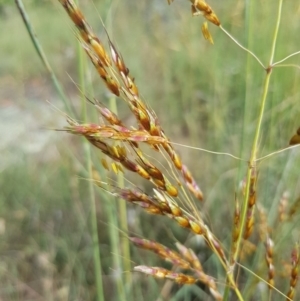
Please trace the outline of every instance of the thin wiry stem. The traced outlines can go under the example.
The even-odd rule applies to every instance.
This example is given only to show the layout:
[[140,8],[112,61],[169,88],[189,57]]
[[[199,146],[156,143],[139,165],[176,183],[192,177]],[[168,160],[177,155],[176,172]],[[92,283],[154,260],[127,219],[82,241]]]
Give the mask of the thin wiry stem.
[[[236,264],[254,276],[259,280],[264,283],[268,284],[267,281],[255,273],[250,269],[243,265],[237,262]],[[287,296],[274,286],[271,286],[274,291],[275,291],[287,299],[287,300],[292,301],[294,301]]]
[[273,67],[279,64],[280,64],[290,58],[299,54],[300,54],[300,51],[298,51],[289,55],[283,59],[272,64]]
[[[241,217],[240,230],[239,235],[237,241],[237,246],[236,251],[233,257],[234,262],[236,262],[240,254],[241,244],[243,236],[247,218],[247,212],[249,200],[250,193],[251,179],[252,174],[256,164],[256,157],[258,149],[258,143],[260,135],[264,113],[265,106],[267,97],[272,69],[268,69],[267,72],[263,88],[260,110],[253,142],[252,147],[247,175],[246,187],[246,191],[244,199],[242,212]],[[279,5],[276,25],[274,33],[271,51],[270,60],[270,66],[272,66],[272,62],[274,57],[276,46],[281,17],[282,8],[282,4],[283,0],[279,0]]]
[[219,155],[223,155],[231,157],[237,160],[244,161],[248,161],[246,160],[241,158],[233,155],[229,153],[221,152],[212,151],[205,149],[197,147],[195,147],[178,143],[172,142],[170,142],[171,144],[176,145],[187,148],[201,151],[213,154]]
[[[90,224],[91,228],[91,233],[93,245],[92,250],[93,248],[94,271],[96,286],[96,300],[100,301],[104,301],[103,284],[101,269],[101,257],[99,245],[98,230],[97,217],[96,202],[94,186],[93,182],[88,182],[88,197],[90,201],[91,210],[90,214],[91,214]],[[82,108],[82,116],[83,120],[87,121],[87,114],[85,92],[85,79],[84,75],[85,71],[83,52],[80,43],[78,43],[78,65],[80,81],[81,90]],[[85,155],[88,174],[90,178],[93,178],[93,171],[91,153],[91,145],[86,140],[84,143],[84,151]]]
[[292,64],[279,64],[274,66],[273,67],[279,68],[277,67],[293,67],[299,69],[300,69],[300,65]]
[[[127,210],[127,205],[125,200],[120,199],[118,202],[118,211],[120,223],[120,227],[123,233],[129,234],[128,233]],[[123,236],[121,239],[122,256],[123,260],[123,269],[128,272],[131,268],[130,261],[131,263],[130,256],[130,248],[129,241],[127,237]],[[116,114],[118,114],[118,110],[115,96],[113,96],[109,99],[110,107],[111,111],[115,113]],[[124,176],[122,173],[118,173],[117,180],[119,189],[120,188],[124,188]],[[125,275],[126,279],[126,283],[128,284],[132,283],[132,280],[131,273],[126,273]]]
[[219,26],[222,31],[232,40],[242,49],[248,53],[255,58],[258,63],[264,68],[262,69],[266,69],[266,68],[259,58],[251,51],[242,45],[232,36],[220,25],[221,26]]
[[266,159],[272,157],[277,154],[282,153],[291,149],[297,148],[300,147],[300,144],[296,145],[290,146],[289,147],[276,151],[262,157],[256,159],[256,162],[265,160]]

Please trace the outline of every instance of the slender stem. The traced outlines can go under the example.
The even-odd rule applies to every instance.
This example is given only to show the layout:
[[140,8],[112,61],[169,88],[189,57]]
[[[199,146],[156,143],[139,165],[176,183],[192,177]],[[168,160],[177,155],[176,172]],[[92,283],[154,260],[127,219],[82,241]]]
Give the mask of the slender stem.
[[220,25],[221,26],[219,26],[222,31],[232,40],[242,49],[248,53],[255,58],[258,63],[265,69],[266,69],[264,65],[256,55],[251,51],[242,45],[231,35]]
[[273,67],[276,67],[276,68],[281,67],[293,67],[299,69],[300,69],[300,65],[292,64],[278,64],[277,66],[277,64],[274,66],[273,64]]
[[22,18],[35,49],[44,66],[48,73],[56,90],[58,93],[65,107],[68,112],[72,112],[69,102],[64,92],[62,87],[59,82],[48,61],[46,56],[41,45],[40,44],[34,31],[24,6],[22,0],[15,0],[15,2]]
[[[103,283],[101,269],[101,257],[99,245],[98,231],[97,216],[96,203],[94,185],[92,181],[89,181],[87,185],[88,185],[88,197],[90,201],[91,211],[91,221],[90,219],[92,241],[93,245],[92,247],[93,251],[94,271],[96,286],[96,299],[99,301],[104,301]],[[87,116],[87,112],[85,94],[85,60],[84,60],[82,48],[80,43],[78,43],[78,67],[79,75],[80,79],[82,108],[81,113],[82,119],[86,122],[88,118]],[[86,161],[88,174],[90,178],[93,178],[93,171],[91,153],[91,147],[87,140],[84,143],[84,150]]]
[[282,6],[283,0],[279,0],[279,5],[277,19],[274,33],[272,45],[271,54],[269,64],[270,66],[274,65],[273,63],[275,52],[276,46],[278,35],[281,19],[282,10]]
[[[104,301],[103,286],[102,276],[101,269],[101,256],[99,244],[98,231],[97,220],[96,201],[95,196],[94,185],[91,180],[88,184],[88,192],[90,201],[91,209],[91,231],[93,246],[93,250],[94,270],[96,286],[97,294],[97,300]],[[88,167],[88,172],[91,178],[93,173],[92,169],[91,148],[87,140],[84,144],[85,155]]]
[[300,54],[300,51],[298,51],[289,55],[283,59],[272,64],[272,66],[275,66],[281,63],[294,56]]
[[[122,199],[121,198],[118,202],[118,210],[120,223],[120,227],[122,231],[122,233],[128,233],[127,211],[127,202]],[[127,237],[123,236],[121,239],[122,243],[121,245],[122,247],[123,269],[128,272],[131,268],[130,259],[130,248],[129,241]],[[110,109],[116,114],[118,114],[117,104],[116,101],[116,97],[112,96],[110,99]],[[124,177],[122,173],[119,173],[117,179],[118,183],[118,187],[123,188],[124,186]],[[132,283],[132,280],[131,273],[126,273],[126,283],[128,284]]]
[[[247,212],[249,199],[251,178],[253,171],[256,167],[256,156],[258,149],[258,143],[260,135],[264,113],[265,106],[267,97],[272,69],[268,68],[264,83],[262,96],[259,115],[258,119],[254,138],[250,157],[248,170],[247,174],[246,191],[243,204],[242,216],[241,217],[240,231],[237,242],[237,246],[236,251],[233,257],[234,262],[236,262],[240,253],[242,239],[246,222]],[[272,64],[274,57],[280,22],[281,17],[282,5],[283,0],[279,0],[279,6],[277,20],[273,40],[271,51],[270,60],[270,67]]]
[[[240,157],[244,156],[243,155],[246,139],[245,130],[248,122],[249,116],[248,112],[249,108],[249,104],[251,101],[251,91],[252,79],[251,72],[252,62],[251,53],[247,53],[251,55],[246,55],[246,61],[245,84],[245,99],[243,103],[243,121],[241,129],[241,136]],[[253,44],[252,23],[254,15],[255,17],[254,10],[254,3],[250,1],[245,1],[245,8],[244,12],[245,16],[245,32],[246,48],[249,49]],[[226,285],[223,296],[223,301],[227,301],[229,298],[231,287],[230,289],[228,276],[231,274],[227,273]],[[230,257],[230,262],[232,262],[232,257],[234,253],[234,245],[237,243],[232,239],[231,243],[232,245]],[[244,164],[239,164],[238,178],[240,180],[243,169]]]

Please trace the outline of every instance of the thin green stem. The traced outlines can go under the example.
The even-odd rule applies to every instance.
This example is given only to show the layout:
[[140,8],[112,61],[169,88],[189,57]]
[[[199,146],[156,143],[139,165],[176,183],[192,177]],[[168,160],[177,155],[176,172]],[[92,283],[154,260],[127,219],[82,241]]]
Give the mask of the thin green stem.
[[[122,256],[123,260],[123,268],[126,272],[127,270],[126,277],[126,283],[128,284],[132,283],[132,280],[131,273],[128,272],[131,268],[130,259],[130,248],[129,241],[127,237],[123,236],[121,239]],[[118,201],[118,210],[120,223],[120,227],[122,231],[122,233],[128,233],[127,211],[127,202],[121,199],[119,200]],[[118,114],[117,104],[116,101],[116,97],[112,96],[110,99],[110,110],[116,114]],[[119,173],[117,178],[118,186],[119,187],[123,188],[124,186],[124,178],[123,174]]]
[[276,65],[278,64],[274,65],[273,63],[273,67],[277,67],[275,68],[282,67],[293,67],[299,69],[300,69],[300,65],[292,64],[280,64]]
[[276,46],[278,35],[281,20],[282,8],[283,0],[279,0],[279,5],[277,19],[274,33],[273,40],[272,44],[271,53],[269,64],[271,67],[273,64],[273,63],[275,52]]
[[[104,301],[103,283],[101,269],[101,257],[99,243],[98,232],[97,215],[95,194],[94,185],[92,181],[88,181],[88,197],[90,201],[91,215],[91,221],[90,219],[92,241],[93,245],[92,247],[93,251],[94,271],[96,286],[96,297],[98,301]],[[87,112],[85,94],[85,60],[84,60],[82,48],[80,43],[78,43],[78,67],[80,82],[81,90],[81,94],[82,108],[81,113],[82,119],[86,122],[88,118],[87,116]],[[91,154],[91,147],[87,140],[84,144],[84,150],[86,161],[88,174],[90,178],[93,178],[93,168]]]
[[[240,252],[242,239],[246,223],[248,206],[249,200],[251,181],[252,174],[256,167],[256,157],[258,149],[258,143],[261,131],[262,124],[269,85],[272,72],[272,68],[268,68],[264,83],[259,115],[255,132],[249,163],[247,175],[246,187],[246,191],[244,199],[242,212],[241,219],[240,230],[239,235],[237,241],[237,246],[236,251],[233,257],[234,262],[236,262],[239,256]],[[282,5],[283,0],[279,0],[279,6],[277,19],[272,45],[270,59],[270,67],[272,64],[274,57],[280,22],[281,17]]]
[[[101,266],[101,257],[99,243],[98,233],[97,218],[96,201],[95,197],[94,184],[90,181],[88,184],[88,192],[90,201],[91,211],[91,231],[93,246],[93,250],[94,270],[96,286],[97,296],[97,300],[104,301],[103,283],[102,279]],[[91,148],[87,140],[84,144],[85,155],[88,167],[88,172],[91,178],[93,172],[92,167]]]
[[49,63],[41,45],[40,44],[34,31],[24,6],[22,0],[15,0],[16,5],[19,11],[25,25],[28,33],[30,37],[36,51],[43,64],[49,75],[53,84],[61,99],[62,100],[65,107],[68,112],[72,112],[68,99],[65,94],[62,87],[59,82]]
[[258,57],[251,51],[242,45],[231,35],[220,25],[219,28],[235,43],[242,49],[248,53],[255,58],[258,63],[264,68],[262,69],[266,69],[264,65]]
[[300,54],[300,51],[298,51],[296,52],[291,54],[281,60],[276,62],[272,64],[272,66],[276,66],[276,65],[280,64],[290,58],[299,54]]

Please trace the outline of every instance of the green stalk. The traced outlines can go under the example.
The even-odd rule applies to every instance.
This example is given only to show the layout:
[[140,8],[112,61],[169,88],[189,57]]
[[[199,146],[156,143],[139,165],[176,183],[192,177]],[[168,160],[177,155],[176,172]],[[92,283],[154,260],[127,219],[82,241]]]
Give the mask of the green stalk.
[[42,62],[50,77],[53,84],[61,99],[62,100],[65,107],[68,112],[72,112],[69,102],[64,92],[62,87],[59,82],[48,61],[46,56],[39,42],[31,24],[28,16],[25,10],[22,0],[15,0],[15,2],[22,18],[35,49]]
[[[118,213],[120,224],[120,230],[121,228],[123,234],[121,238],[121,246],[123,262],[122,261],[123,270],[126,271],[126,283],[128,284],[132,283],[132,279],[131,274],[129,271],[131,270],[130,259],[130,247],[128,238],[124,236],[124,233],[128,233],[127,210],[126,201],[122,200],[124,199],[119,199],[118,202]],[[118,114],[117,104],[116,101],[116,97],[112,96],[109,101],[111,111],[115,113],[116,114]],[[117,179],[118,187],[123,188],[124,186],[124,177],[122,173],[118,173]]]
[[[101,268],[101,256],[100,252],[98,234],[97,219],[96,204],[94,186],[93,182],[89,180],[88,185],[88,196],[90,200],[91,212],[91,231],[93,247],[93,251],[94,269],[96,286],[97,298],[98,301],[105,301],[104,297],[102,277]],[[91,148],[87,140],[84,144],[84,148],[88,171],[90,178],[92,178],[92,167],[91,152]]]
[[[118,213],[118,220],[116,223],[119,221],[119,228],[122,233],[119,241],[119,233],[115,230],[118,228],[110,229],[114,233],[115,239],[118,241],[112,246],[115,259],[115,263],[118,267],[122,267],[125,272],[125,284],[130,285],[132,281],[131,267],[130,246],[128,238],[124,235],[128,233],[127,210],[127,206],[126,202],[122,199],[117,199],[118,203],[115,214]],[[111,21],[112,19],[111,13],[112,1],[108,0],[106,2],[107,11],[106,16],[107,16],[106,23],[108,29],[113,28]],[[124,289],[125,286],[121,277],[118,283],[119,299],[125,301],[126,297]],[[118,115],[118,110],[115,96],[111,96],[109,100],[110,107],[111,111]],[[122,173],[117,174],[117,183],[118,187],[123,188],[124,186],[124,177]],[[121,253],[118,245],[121,239]],[[120,257],[122,258],[122,262],[120,261]]]
[[[102,279],[101,266],[101,257],[99,245],[97,218],[96,203],[94,185],[92,181],[88,181],[88,197],[90,201],[91,211],[91,221],[90,219],[91,232],[93,247],[92,245],[93,250],[94,270],[96,286],[96,299],[99,301],[104,301],[103,283]],[[83,120],[86,122],[88,118],[87,117],[87,112],[85,94],[85,76],[84,78],[85,70],[84,61],[82,48],[80,43],[78,43],[78,67],[79,75],[80,79],[82,108],[81,112]],[[84,143],[84,151],[89,178],[93,178],[92,162],[91,153],[91,147],[87,140]]]
[[[233,260],[235,263],[238,259],[240,252],[242,240],[246,223],[249,199],[251,181],[251,177],[256,167],[256,157],[258,149],[258,143],[261,131],[266,102],[270,81],[272,70],[272,63],[273,63],[277,40],[281,17],[282,8],[282,4],[283,0],[279,0],[279,4],[277,20],[274,33],[272,44],[269,66],[266,70],[266,75],[264,83],[259,114],[253,142],[251,152],[247,174],[246,191],[243,203],[242,214],[241,219],[239,236],[238,237],[236,250],[233,256]],[[227,282],[233,283],[234,275],[234,266],[227,276]],[[228,300],[229,294],[229,289],[225,289],[223,297],[224,301]],[[259,60],[257,61],[262,65]]]
[[[240,227],[240,231],[237,242],[237,246],[235,254],[233,256],[234,262],[236,262],[240,253],[242,239],[244,232],[246,221],[248,207],[249,197],[249,193],[251,178],[252,173],[256,166],[256,156],[258,149],[258,143],[261,131],[262,124],[267,96],[272,70],[272,65],[274,57],[276,46],[281,17],[282,8],[282,4],[283,0],[279,0],[279,6],[276,25],[274,34],[273,39],[270,58],[269,66],[266,70],[267,73],[265,79],[264,83],[259,115],[256,128],[253,142],[252,146],[251,155],[249,161],[249,165],[247,174],[246,191],[243,203],[242,215]],[[233,268],[231,272],[233,274]]]

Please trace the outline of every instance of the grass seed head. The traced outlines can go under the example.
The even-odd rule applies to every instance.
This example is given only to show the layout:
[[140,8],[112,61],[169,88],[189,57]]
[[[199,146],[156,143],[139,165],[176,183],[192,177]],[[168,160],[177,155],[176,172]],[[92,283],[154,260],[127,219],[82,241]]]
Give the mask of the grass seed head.
[[216,25],[216,26],[220,26],[221,24],[217,16],[212,9],[205,1],[201,0],[190,0],[190,1],[192,4],[192,11],[193,15],[197,15],[200,13],[210,22]]
[[134,266],[134,271],[137,271],[154,277],[163,279],[164,278],[172,280],[179,284],[193,284],[197,282],[197,279],[191,276],[180,273],[176,273],[160,267],[159,267],[137,266],[135,268]]
[[292,267],[290,278],[290,287],[288,292],[287,295],[287,300],[289,300],[288,298],[289,298],[293,300],[294,298],[296,285],[298,280],[299,268],[299,245],[298,242],[292,251],[291,257],[291,261]]

